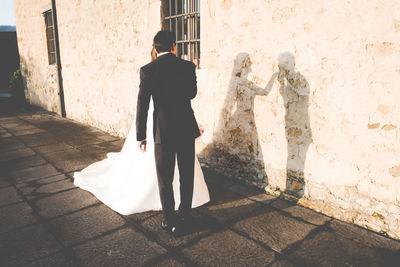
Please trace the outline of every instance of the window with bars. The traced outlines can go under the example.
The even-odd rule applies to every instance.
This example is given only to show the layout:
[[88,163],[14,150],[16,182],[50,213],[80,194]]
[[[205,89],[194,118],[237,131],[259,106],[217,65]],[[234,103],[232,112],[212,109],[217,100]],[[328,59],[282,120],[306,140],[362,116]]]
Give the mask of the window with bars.
[[176,38],[177,52],[178,57],[194,62],[199,68],[200,62],[200,0],[167,0],[166,16],[164,17],[164,21],[170,31],[174,33]]
[[44,12],[44,16],[46,28],[47,49],[48,51],[48,59],[49,65],[52,65],[56,63],[56,49],[55,42],[54,25],[53,20],[52,9],[48,11]]

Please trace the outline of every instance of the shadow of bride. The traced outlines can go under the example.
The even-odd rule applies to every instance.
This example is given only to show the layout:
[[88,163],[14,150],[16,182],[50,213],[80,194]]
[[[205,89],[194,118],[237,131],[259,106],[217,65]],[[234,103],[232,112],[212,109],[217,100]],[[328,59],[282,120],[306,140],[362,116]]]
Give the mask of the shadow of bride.
[[252,62],[248,53],[239,53],[235,59],[231,77],[227,94],[225,98],[218,123],[213,135],[212,142],[199,154],[208,166],[229,176],[237,178],[247,183],[263,188],[268,185],[268,178],[265,169],[263,156],[258,135],[257,127],[255,122],[254,103],[256,96],[265,96],[269,94],[277,74],[273,76],[264,89],[252,82],[248,77],[252,70],[251,69]]
[[279,91],[283,99],[285,110],[285,131],[287,143],[287,158],[286,167],[287,173],[285,194],[286,193],[297,198],[304,196],[304,172],[306,156],[309,146],[312,142],[312,134],[310,125],[309,110],[309,103],[310,87],[308,82],[304,76],[299,72],[295,72],[295,58],[290,52],[284,52],[279,55],[278,60],[279,72],[277,73],[277,79],[280,85]]

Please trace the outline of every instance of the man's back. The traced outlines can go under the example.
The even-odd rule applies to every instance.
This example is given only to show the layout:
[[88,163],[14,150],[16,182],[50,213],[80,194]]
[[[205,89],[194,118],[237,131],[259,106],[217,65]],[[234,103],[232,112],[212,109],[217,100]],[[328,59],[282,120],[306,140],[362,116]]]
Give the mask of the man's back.
[[139,96],[139,100],[142,105],[138,106],[138,118],[137,129],[138,139],[144,134],[145,128],[142,123],[147,119],[147,107],[146,103],[151,95],[154,102],[154,112],[153,117],[154,129],[154,137],[155,143],[170,143],[188,137],[193,138],[199,135],[197,124],[195,120],[191,106],[190,100],[196,96],[197,92],[195,69],[195,65],[193,63],[177,58],[172,52],[159,57],[154,61],[146,65],[141,68],[141,86]]

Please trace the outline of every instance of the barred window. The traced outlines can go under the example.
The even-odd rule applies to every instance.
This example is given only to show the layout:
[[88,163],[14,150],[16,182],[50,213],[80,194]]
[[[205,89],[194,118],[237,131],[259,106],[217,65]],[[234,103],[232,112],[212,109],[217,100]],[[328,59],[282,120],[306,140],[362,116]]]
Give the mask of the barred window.
[[52,65],[56,63],[56,50],[55,41],[54,26],[53,19],[52,10],[51,10],[44,12],[44,16],[46,28],[46,31],[47,47],[48,53],[48,59],[49,65]]
[[164,20],[169,30],[175,34],[177,49],[177,56],[184,59],[194,62],[199,68],[200,62],[200,0],[168,0],[168,5]]

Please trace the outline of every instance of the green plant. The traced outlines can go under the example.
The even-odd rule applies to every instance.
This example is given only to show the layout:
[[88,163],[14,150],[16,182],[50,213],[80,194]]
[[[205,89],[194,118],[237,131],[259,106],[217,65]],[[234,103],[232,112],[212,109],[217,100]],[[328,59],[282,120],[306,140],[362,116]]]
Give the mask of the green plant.
[[13,74],[12,74],[9,80],[9,89],[13,91],[14,92],[21,90],[23,90],[23,86],[22,82],[21,71],[19,67]]

